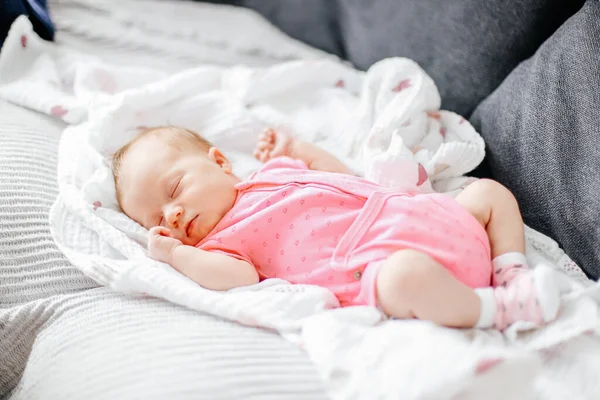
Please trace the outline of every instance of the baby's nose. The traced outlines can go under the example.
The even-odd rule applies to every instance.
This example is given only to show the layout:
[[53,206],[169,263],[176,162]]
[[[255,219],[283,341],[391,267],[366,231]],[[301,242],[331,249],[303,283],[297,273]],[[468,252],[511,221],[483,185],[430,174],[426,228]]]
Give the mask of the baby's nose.
[[183,211],[181,207],[172,207],[169,211],[166,216],[166,219],[171,228],[178,228],[179,226],[180,219]]

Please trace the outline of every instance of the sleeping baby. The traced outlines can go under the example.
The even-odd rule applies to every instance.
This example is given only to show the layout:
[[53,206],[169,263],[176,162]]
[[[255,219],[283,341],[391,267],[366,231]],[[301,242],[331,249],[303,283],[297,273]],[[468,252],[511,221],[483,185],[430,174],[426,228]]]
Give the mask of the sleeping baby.
[[323,286],[333,292],[342,306],[376,306],[389,317],[424,319],[447,327],[504,329],[517,321],[529,321],[537,326],[556,318],[560,295],[549,267],[529,268],[525,257],[524,227],[516,200],[506,188],[491,180],[476,180],[455,198],[442,194],[416,194],[382,186],[353,175],[345,165],[323,149],[269,129],[259,137],[255,155],[265,165],[246,180],[241,180],[232,173],[232,164],[220,150],[190,130],[167,126],[146,129],[113,156],[113,168],[118,201],[124,213],[150,231],[148,247],[149,256],[167,264],[205,288],[220,291],[253,284],[268,278],[280,278],[293,283]]

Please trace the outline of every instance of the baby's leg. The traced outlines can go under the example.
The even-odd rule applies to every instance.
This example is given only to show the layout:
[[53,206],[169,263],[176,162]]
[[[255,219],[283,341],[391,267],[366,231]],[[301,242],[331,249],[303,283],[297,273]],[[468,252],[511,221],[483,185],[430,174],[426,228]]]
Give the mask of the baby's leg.
[[480,222],[487,232],[491,246],[493,270],[492,284],[495,288],[492,297],[491,289],[477,289],[478,294],[482,297],[483,316],[486,321],[479,321],[480,326],[490,325],[492,321],[497,328],[502,329],[516,321],[529,321],[539,324],[554,319],[557,312],[559,297],[550,272],[542,269],[534,271],[530,270],[524,255],[525,249],[524,226],[517,202],[510,191],[497,182],[489,180],[480,180],[467,187],[455,200],[466,209]]
[[525,250],[524,225],[517,201],[509,190],[497,182],[491,180],[483,179],[473,183],[466,188],[456,197],[456,201],[474,216],[487,231],[491,247],[492,259],[504,254],[513,252],[524,254]]
[[376,285],[377,301],[383,312],[390,316],[403,319],[415,318],[432,321],[443,326],[462,328],[470,328],[475,326],[480,317],[480,300],[475,291],[456,279],[441,265],[429,256],[414,250],[402,250],[393,254],[385,260],[377,276]]
[[456,197],[456,201],[471,213],[481,224],[486,230],[489,238],[494,269],[492,277],[493,286],[505,286],[517,276],[527,270],[526,260],[524,255],[525,249],[524,226],[516,199],[505,187],[495,181],[482,179],[470,185]]

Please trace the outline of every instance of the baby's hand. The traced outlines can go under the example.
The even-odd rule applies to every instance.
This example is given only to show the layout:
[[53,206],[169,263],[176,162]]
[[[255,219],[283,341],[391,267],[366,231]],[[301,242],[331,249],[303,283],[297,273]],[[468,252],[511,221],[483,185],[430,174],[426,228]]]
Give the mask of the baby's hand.
[[170,230],[164,227],[159,226],[151,228],[149,236],[148,247],[149,256],[153,259],[170,264],[171,264],[172,255],[175,248],[183,244],[181,241],[170,236]]
[[257,159],[263,163],[280,156],[288,156],[290,145],[293,139],[282,133],[273,129],[268,129],[260,135],[254,154]]

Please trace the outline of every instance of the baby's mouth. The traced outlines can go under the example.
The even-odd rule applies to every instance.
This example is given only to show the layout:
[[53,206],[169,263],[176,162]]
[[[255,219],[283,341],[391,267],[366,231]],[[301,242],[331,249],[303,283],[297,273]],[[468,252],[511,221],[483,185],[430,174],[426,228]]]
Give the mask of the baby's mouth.
[[186,235],[189,239],[190,236],[190,233],[194,230],[195,226],[195,223],[198,217],[198,215],[195,216],[195,217],[191,219],[187,225],[186,230]]

